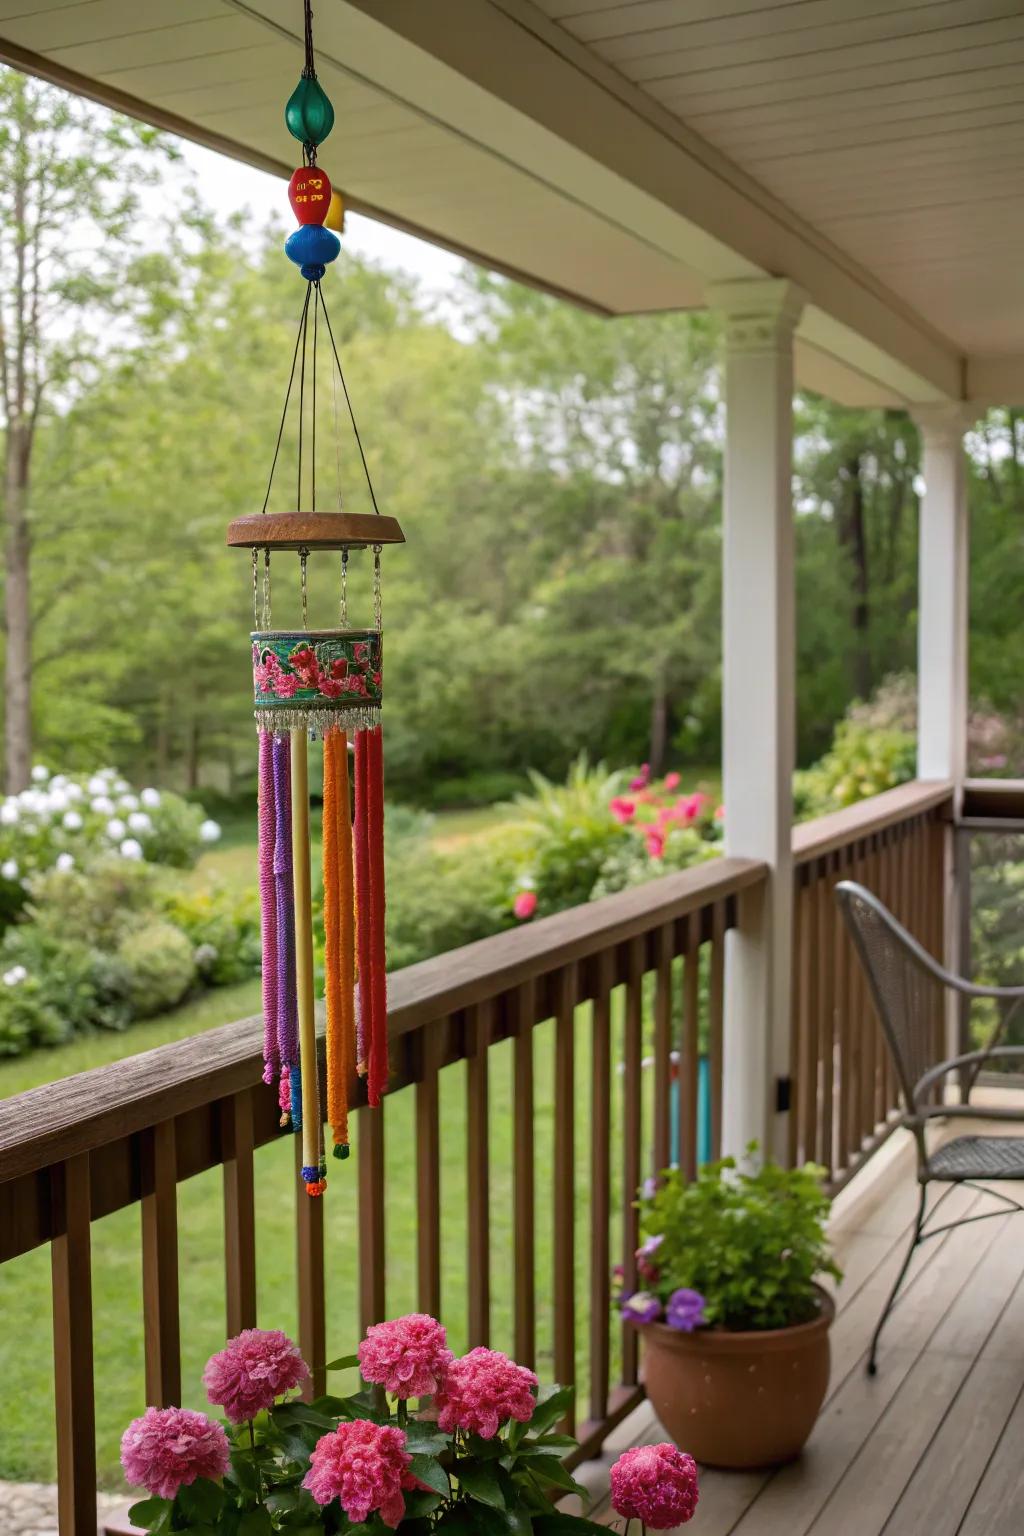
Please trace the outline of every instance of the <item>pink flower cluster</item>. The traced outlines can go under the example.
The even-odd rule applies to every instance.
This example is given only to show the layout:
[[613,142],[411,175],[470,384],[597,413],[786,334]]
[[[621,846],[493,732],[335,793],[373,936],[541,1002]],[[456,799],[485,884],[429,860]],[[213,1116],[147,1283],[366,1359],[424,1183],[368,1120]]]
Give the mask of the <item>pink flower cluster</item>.
[[132,1422],[125,1431],[121,1443],[121,1462],[128,1483],[163,1498],[172,1499],[182,1485],[190,1485],[200,1477],[215,1480],[224,1476],[229,1466],[229,1445],[223,1428],[201,1413],[173,1407],[160,1409],[150,1406],[143,1415]]
[[446,1331],[433,1317],[419,1312],[371,1326],[357,1351],[361,1373],[366,1381],[382,1386],[386,1391],[401,1399],[433,1395],[441,1386],[453,1356],[447,1346]]
[[538,903],[538,898],[535,891],[527,889],[521,891],[516,895],[513,905],[514,916],[520,921],[525,921],[530,919],[536,911]]
[[655,1530],[668,1530],[688,1522],[696,1511],[699,1494],[697,1468],[692,1457],[668,1443],[632,1447],[621,1456],[610,1472],[611,1502],[617,1513],[627,1519],[639,1519],[645,1526]]
[[310,1466],[302,1484],[322,1507],[337,1499],[351,1522],[363,1523],[371,1512],[378,1511],[384,1523],[393,1528],[398,1526],[405,1513],[403,1490],[411,1457],[405,1450],[407,1434],[396,1427],[379,1425],[367,1420],[344,1421],[334,1430],[321,1437],[311,1455]]
[[240,1423],[271,1407],[278,1396],[302,1383],[309,1376],[309,1370],[296,1345],[280,1330],[247,1329],[241,1332],[207,1362],[203,1377],[209,1401],[224,1408],[227,1417],[234,1423]]
[[[664,857],[667,840],[673,826],[690,827],[707,817],[710,805],[709,798],[699,791],[667,800],[663,796],[674,794],[681,781],[680,773],[672,772],[666,775],[659,789],[651,783],[649,764],[644,764],[639,774],[630,783],[630,794],[615,796],[609,802],[608,808],[612,816],[623,826],[634,826],[642,836],[647,853],[653,860]],[[718,811],[714,818],[720,819]]]
[[528,1423],[536,1406],[535,1390],[539,1382],[534,1372],[518,1365],[502,1353],[482,1347],[478,1347],[450,1364],[443,1384],[435,1399],[438,1427],[447,1434],[459,1429],[490,1439],[496,1435],[501,1424],[511,1418]]

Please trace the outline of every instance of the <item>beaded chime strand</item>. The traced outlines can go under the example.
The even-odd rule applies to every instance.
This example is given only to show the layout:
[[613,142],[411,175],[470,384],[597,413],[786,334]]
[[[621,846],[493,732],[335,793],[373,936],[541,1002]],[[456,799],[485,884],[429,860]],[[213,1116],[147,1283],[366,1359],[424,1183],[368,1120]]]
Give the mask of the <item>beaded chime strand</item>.
[[[302,146],[302,164],[289,180],[288,197],[299,224],[284,245],[306,284],[262,511],[230,525],[228,543],[251,547],[255,716],[258,724],[258,853],[263,967],[264,1081],[277,1090],[282,1124],[302,1137],[302,1175],[308,1194],[320,1195],[326,1187],[327,1163],[323,1131],[325,1107],[335,1157],[348,1156],[349,1091],[362,1077],[369,1105],[379,1104],[388,1082],[387,1013],[384,919],[381,554],[383,545],[404,538],[395,520],[381,515],[321,285],[328,266],[339,254],[337,198],[316,157],[334,122],[333,108],[315,74],[310,0],[304,0],[305,58],[301,78],[285,109],[286,126]],[[321,1090],[314,1010],[314,954],[309,829],[308,744],[319,737],[323,745],[323,880],[325,1044],[325,1102]],[[317,509],[317,361],[324,337],[330,364],[338,510],[326,513]],[[271,551],[290,550],[299,563],[300,626],[292,630],[272,627]],[[312,629],[309,563],[323,550],[340,552],[336,629]],[[296,508],[301,509],[307,484],[312,512],[272,512],[270,503],[292,403],[297,396]],[[373,513],[350,513],[343,503],[339,386]],[[372,626],[350,627],[349,580],[351,552],[364,550],[372,563]]]

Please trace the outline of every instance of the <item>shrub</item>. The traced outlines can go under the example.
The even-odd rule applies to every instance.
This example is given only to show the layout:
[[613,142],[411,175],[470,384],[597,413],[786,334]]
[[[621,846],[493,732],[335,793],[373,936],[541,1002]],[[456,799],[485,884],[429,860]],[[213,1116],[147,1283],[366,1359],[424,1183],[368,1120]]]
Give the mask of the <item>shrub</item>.
[[110,951],[116,949],[125,935],[142,924],[162,902],[164,885],[157,868],[106,854],[88,867],[63,871],[51,870],[28,880],[29,903],[26,914],[30,924],[41,932],[62,940],[77,940],[92,947]]
[[114,769],[104,769],[90,775],[52,775],[44,766],[35,766],[31,788],[0,800],[0,927],[11,921],[23,907],[31,877],[56,869],[61,872],[88,865],[109,854],[129,863],[143,861],[181,868],[192,868],[205,844],[217,840],[221,829],[196,806],[173,794],[147,787],[137,792]]
[[[703,1322],[734,1330],[773,1329],[811,1320],[817,1309],[816,1277],[842,1275],[830,1254],[825,1228],[830,1203],[821,1186],[825,1170],[812,1164],[788,1171],[768,1160],[754,1171],[740,1170],[732,1157],[704,1166],[690,1183],[677,1169],[665,1172],[655,1191],[639,1200],[642,1230],[648,1242],[640,1251],[647,1291],[664,1305],[676,1291],[693,1291],[703,1300]],[[757,1150],[754,1144],[748,1150],[751,1159]]]
[[201,891],[183,890],[170,895],[166,909],[168,920],[188,938],[193,950],[193,958],[200,978],[210,986],[228,985],[241,981],[260,972],[261,950],[258,895],[254,888],[237,895],[216,885]]
[[167,920],[155,920],[129,934],[119,947],[118,956],[126,975],[128,999],[135,1018],[145,1018],[166,1011],[181,1001],[197,977],[192,944],[182,931]]
[[0,975],[5,983],[0,989],[0,1049],[6,1054],[15,1055],[34,1046],[60,1043],[75,1033],[95,1028],[123,1029],[130,1020],[125,973],[115,957],[94,948],[78,939],[44,930],[31,922],[11,928],[0,943]]
[[837,725],[830,751],[813,766],[794,775],[794,802],[797,819],[804,819],[830,812],[871,797],[913,778],[916,771],[916,745],[914,736],[896,728],[882,729],[846,718]]

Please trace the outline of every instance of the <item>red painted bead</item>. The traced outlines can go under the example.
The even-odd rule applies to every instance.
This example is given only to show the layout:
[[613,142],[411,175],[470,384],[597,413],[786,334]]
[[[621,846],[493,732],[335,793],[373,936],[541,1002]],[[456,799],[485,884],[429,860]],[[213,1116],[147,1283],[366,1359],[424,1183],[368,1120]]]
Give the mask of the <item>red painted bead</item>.
[[288,188],[288,198],[294,214],[300,225],[323,225],[329,211],[332,192],[330,180],[324,171],[317,166],[307,167],[297,168],[290,180]]

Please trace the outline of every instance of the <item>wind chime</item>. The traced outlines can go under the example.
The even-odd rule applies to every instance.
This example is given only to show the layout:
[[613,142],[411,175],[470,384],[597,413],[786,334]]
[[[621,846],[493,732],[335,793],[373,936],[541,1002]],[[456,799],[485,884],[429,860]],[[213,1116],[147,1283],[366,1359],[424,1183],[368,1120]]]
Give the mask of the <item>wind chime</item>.
[[[290,179],[288,197],[299,224],[284,246],[307,284],[263,509],[231,522],[226,543],[252,552],[254,703],[258,730],[259,834],[265,1082],[278,1085],[282,1124],[302,1135],[302,1175],[308,1195],[323,1194],[327,1174],[314,1011],[314,967],[309,820],[308,741],[319,736],[323,744],[323,855],[326,1033],[326,1107],[336,1158],[348,1156],[348,1090],[354,1072],[365,1078],[368,1103],[378,1105],[388,1079],[384,922],[381,559],[383,546],[405,541],[397,519],[380,514],[321,286],[328,264],[338,257],[341,242],[325,224],[333,198],[329,179],[317,162],[318,149],[333,127],[334,111],[314,69],[311,4],[304,0],[305,62],[300,81],[284,109],[287,128],[302,145],[303,162]],[[320,511],[317,504],[317,356],[321,329],[329,342],[338,488],[336,509]],[[269,502],[297,374],[298,378],[297,509],[308,481],[310,510],[269,511]],[[327,550],[340,556],[337,628],[309,628],[307,562]],[[271,610],[271,555],[297,553],[300,574],[301,628],[274,629]],[[373,511],[354,514],[343,507],[337,392],[340,384]],[[352,628],[348,619],[349,556],[371,551],[374,619],[372,628]],[[308,392],[310,409],[308,477],[304,472],[304,421]]]

